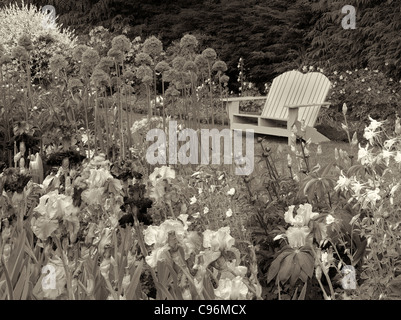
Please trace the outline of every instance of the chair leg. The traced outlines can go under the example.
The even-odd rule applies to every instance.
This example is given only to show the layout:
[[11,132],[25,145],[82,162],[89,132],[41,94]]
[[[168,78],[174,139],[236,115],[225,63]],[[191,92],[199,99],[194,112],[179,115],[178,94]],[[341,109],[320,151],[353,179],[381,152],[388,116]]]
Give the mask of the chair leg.
[[227,101],[227,106],[226,106],[229,119],[230,123],[230,128],[233,121],[233,114],[238,114],[239,112],[239,101],[229,101],[228,103]]
[[306,127],[306,132],[305,136],[306,140],[311,139],[312,143],[318,143],[331,141],[327,137],[317,131],[316,128],[311,127],[307,126],[309,127]]
[[298,118],[298,108],[288,108],[288,118],[287,122],[288,138],[288,144],[290,147],[291,141],[290,143],[291,139],[292,128],[293,126],[296,122]]

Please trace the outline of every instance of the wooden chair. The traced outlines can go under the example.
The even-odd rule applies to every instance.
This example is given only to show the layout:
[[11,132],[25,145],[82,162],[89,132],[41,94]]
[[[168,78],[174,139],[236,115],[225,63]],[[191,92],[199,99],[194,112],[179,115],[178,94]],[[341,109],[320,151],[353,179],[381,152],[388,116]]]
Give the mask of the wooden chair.
[[[306,126],[306,132],[305,136],[306,140],[311,138],[312,142],[318,143],[330,140],[317,131],[314,126],[321,107],[327,107],[331,104],[325,101],[331,85],[329,79],[321,73],[317,72],[313,72],[304,74],[295,70],[283,73],[275,78],[269,91],[267,97],[239,97],[222,99],[227,102],[227,111],[230,118],[230,130],[239,129],[253,129],[255,133],[277,136],[288,137],[289,144],[292,126],[298,121],[304,121]],[[261,98],[266,100],[264,107],[260,115],[254,115],[239,112],[239,105],[241,101],[260,100]]]

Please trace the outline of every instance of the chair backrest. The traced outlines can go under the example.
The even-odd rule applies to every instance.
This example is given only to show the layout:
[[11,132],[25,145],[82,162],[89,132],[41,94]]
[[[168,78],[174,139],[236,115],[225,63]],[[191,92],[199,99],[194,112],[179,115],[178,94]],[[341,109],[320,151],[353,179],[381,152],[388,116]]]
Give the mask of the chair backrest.
[[[321,103],[325,102],[326,97],[330,89],[331,84],[328,78],[320,72],[312,72],[304,74],[296,70],[292,70],[284,73],[278,76],[273,80],[272,85],[269,91],[265,105],[261,115],[262,117],[287,120],[288,116],[288,108],[283,107],[286,105]],[[315,107],[307,107],[299,108],[298,120],[305,120],[306,125],[313,127],[316,121],[320,109],[320,105]]]

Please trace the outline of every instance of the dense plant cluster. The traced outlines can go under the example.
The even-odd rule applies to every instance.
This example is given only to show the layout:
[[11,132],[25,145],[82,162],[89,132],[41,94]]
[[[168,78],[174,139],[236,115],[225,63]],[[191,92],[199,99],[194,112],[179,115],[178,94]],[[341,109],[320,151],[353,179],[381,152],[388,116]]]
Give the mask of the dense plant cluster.
[[[148,162],[148,130],[157,129],[159,134],[177,140],[179,148],[188,142],[178,139],[185,129],[192,128],[200,140],[200,129],[217,124],[224,108],[220,98],[227,96],[228,68],[213,48],[200,49],[198,38],[187,34],[166,49],[157,37],[131,39],[124,34],[114,35],[105,27],[96,27],[82,43],[71,44],[71,56],[61,52],[43,53],[48,58],[49,82],[37,84],[33,76],[33,53],[39,44],[30,35],[16,37],[16,43],[6,43],[0,51],[0,136],[2,141],[0,170],[0,299],[141,300],[155,299],[206,300],[399,299],[400,264],[399,251],[401,152],[401,118],[389,112],[386,120],[378,118],[370,103],[396,108],[398,101],[397,82],[374,69],[333,70],[331,98],[334,107],[322,116],[332,117],[344,133],[348,144],[328,150],[333,144],[314,144],[305,138],[306,126],[298,120],[292,129],[289,148],[261,137],[255,139],[254,171],[248,176],[234,175],[242,155],[218,155],[239,160],[229,164],[179,164],[170,161],[165,147],[155,151],[162,163]],[[254,94],[254,86],[240,73],[241,93]],[[305,72],[314,71],[314,66],[300,68]],[[355,119],[364,121],[365,125],[355,126]],[[208,152],[197,146],[196,153]]]

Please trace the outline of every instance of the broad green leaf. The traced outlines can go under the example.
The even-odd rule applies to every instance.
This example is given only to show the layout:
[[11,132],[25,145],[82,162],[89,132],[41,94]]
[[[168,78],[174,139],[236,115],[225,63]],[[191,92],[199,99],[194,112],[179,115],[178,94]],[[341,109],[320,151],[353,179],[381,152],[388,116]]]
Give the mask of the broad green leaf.
[[291,249],[286,248],[283,252],[281,252],[271,264],[268,271],[267,278],[267,283],[269,283],[277,274],[279,272],[281,261],[286,257],[294,251]]
[[312,255],[308,253],[304,252],[300,252],[296,255],[298,255],[299,265],[300,263],[301,268],[310,278],[313,276],[314,268],[314,259]]
[[322,170],[321,177],[326,177],[334,163],[336,162],[334,161],[333,161],[328,164],[322,167]]
[[295,283],[299,277],[299,276],[301,269],[298,258],[298,254],[295,254],[292,264],[292,267],[290,279],[290,285],[293,286],[295,285]]
[[300,279],[305,283],[307,283],[308,279],[308,275],[301,269],[299,276]]
[[284,284],[290,277],[291,275],[291,271],[293,267],[293,262],[295,253],[293,251],[293,253],[287,256],[283,261],[280,266],[280,269],[277,275],[277,281],[279,281]]

